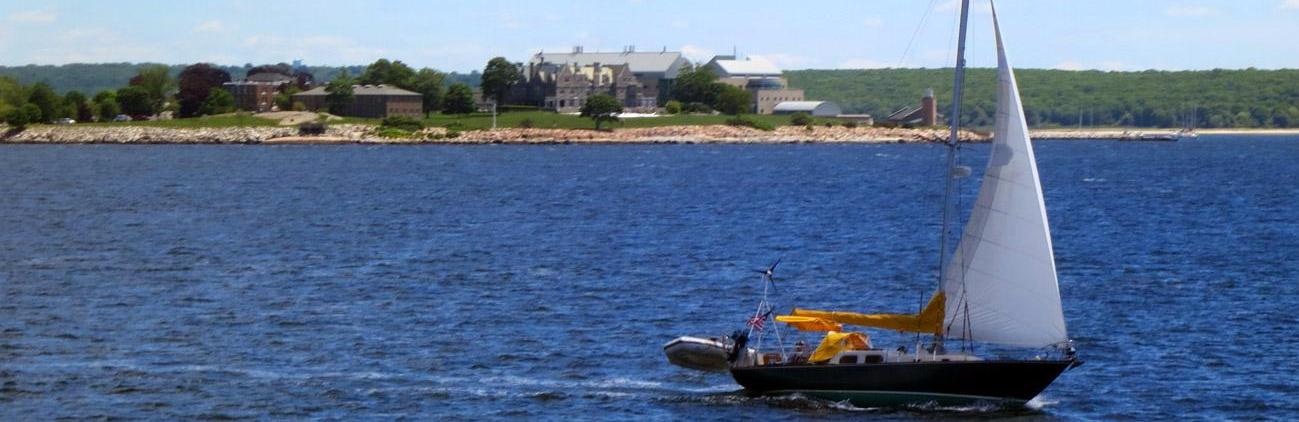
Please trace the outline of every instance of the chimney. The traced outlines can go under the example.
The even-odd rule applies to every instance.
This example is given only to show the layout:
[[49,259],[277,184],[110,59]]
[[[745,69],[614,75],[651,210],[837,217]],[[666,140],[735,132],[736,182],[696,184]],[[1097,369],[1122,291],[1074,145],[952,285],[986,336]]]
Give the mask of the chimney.
[[925,91],[925,95],[921,101],[921,108],[922,113],[921,117],[923,125],[929,126],[933,126],[937,124],[937,113],[936,102],[934,96],[933,88],[929,88]]

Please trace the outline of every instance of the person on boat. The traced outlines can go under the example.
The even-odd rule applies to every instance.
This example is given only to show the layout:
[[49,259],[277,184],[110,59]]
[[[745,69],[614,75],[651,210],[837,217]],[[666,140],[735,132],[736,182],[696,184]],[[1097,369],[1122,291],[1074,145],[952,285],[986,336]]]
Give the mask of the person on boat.
[[791,359],[791,363],[801,363],[806,361],[807,357],[807,352],[806,343],[800,340],[794,344],[794,353]]

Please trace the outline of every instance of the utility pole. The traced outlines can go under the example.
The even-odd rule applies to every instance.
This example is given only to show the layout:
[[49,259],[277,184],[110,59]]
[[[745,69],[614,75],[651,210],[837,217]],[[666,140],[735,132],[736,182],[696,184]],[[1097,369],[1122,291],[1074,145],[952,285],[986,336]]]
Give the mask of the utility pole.
[[497,105],[496,101],[491,101],[492,121],[492,130],[497,130]]

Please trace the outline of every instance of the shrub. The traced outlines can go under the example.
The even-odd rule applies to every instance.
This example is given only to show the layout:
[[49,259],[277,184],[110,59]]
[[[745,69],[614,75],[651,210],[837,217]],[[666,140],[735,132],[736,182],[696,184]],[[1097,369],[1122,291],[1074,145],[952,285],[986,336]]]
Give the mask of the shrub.
[[413,134],[409,131],[393,127],[381,126],[375,134],[379,137],[384,138],[408,138]]
[[501,105],[497,107],[498,112],[502,113],[515,112],[523,112],[538,111],[541,109],[537,106],[523,105]]
[[423,122],[415,118],[403,116],[393,116],[382,119],[381,127],[386,128],[399,129],[408,132],[416,132],[424,128]]
[[808,113],[802,112],[792,114],[790,118],[790,124],[798,126],[806,126],[812,124],[812,118]]
[[307,122],[299,125],[299,135],[323,135],[326,131],[326,125],[321,122]]
[[683,110],[683,105],[680,101],[672,100],[666,103],[664,108],[666,113],[671,114],[680,114]]
[[734,116],[736,117],[729,118],[725,121],[727,125],[741,127],[748,127],[760,130],[767,131],[774,130],[774,127],[769,123],[752,119],[744,116]]
[[854,129],[858,127],[858,123],[856,121],[848,120],[843,123],[844,128]]
[[519,122],[519,127],[527,129],[532,128],[534,127],[534,123],[530,118],[526,118]]
[[835,125],[836,124],[832,121],[826,121],[824,124],[825,127],[829,128],[833,128]]
[[292,111],[306,111],[307,109],[306,105],[302,102],[300,101],[296,101],[292,103],[292,108],[291,106]]
[[713,113],[713,109],[709,105],[702,103],[689,103],[684,106],[683,111],[689,113],[698,113],[709,114]]
[[457,130],[448,130],[444,138],[451,139],[459,138],[461,134],[461,132]]

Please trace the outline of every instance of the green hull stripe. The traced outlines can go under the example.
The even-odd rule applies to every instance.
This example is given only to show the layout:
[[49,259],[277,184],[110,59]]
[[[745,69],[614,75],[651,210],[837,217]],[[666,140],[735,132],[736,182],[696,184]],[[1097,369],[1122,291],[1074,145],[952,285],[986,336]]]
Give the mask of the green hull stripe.
[[934,402],[941,405],[964,404],[979,402],[987,402],[1017,404],[1023,404],[1027,402],[1021,399],[983,396],[919,392],[876,391],[860,390],[775,390],[767,393],[775,395],[796,393],[836,401],[847,400],[855,404],[860,404],[869,406],[886,405],[920,404]]

